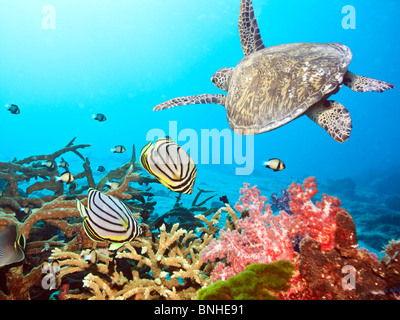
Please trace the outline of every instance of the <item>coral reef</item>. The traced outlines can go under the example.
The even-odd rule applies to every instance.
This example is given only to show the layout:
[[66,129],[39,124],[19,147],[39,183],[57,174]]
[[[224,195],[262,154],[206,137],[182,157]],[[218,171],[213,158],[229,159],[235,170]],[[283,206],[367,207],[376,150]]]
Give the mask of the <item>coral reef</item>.
[[[83,258],[89,252],[85,251],[80,254],[58,249],[53,250],[50,260],[59,262],[60,272],[57,276],[57,282],[61,283],[62,278],[79,273],[83,280],[83,287],[65,295],[63,299],[84,299],[101,300],[138,299],[194,299],[198,290],[209,282],[210,265],[205,264],[201,258],[200,253],[209,243],[213,237],[212,230],[207,229],[208,233],[202,238],[198,238],[193,232],[180,228],[178,223],[172,226],[171,231],[167,232],[164,223],[160,228],[160,233],[158,237],[151,236],[138,238],[120,248],[115,254],[103,249],[95,251],[97,258],[96,263],[90,263]],[[218,221],[221,210],[214,214],[211,220]],[[209,225],[214,225],[203,215],[197,215],[203,221],[207,221]]]
[[[323,195],[321,200],[314,203],[312,199],[318,192],[315,178],[307,178],[302,185],[294,183],[289,187],[291,216],[282,210],[274,216],[265,196],[261,196],[257,188],[245,184],[241,192],[240,202],[234,207],[242,214],[239,219],[235,213],[231,212],[233,224],[220,231],[220,237],[213,239],[203,252],[202,259],[216,264],[211,274],[212,281],[229,279],[245,269],[247,265],[255,263],[265,263],[287,259],[295,264],[297,270],[290,282],[290,290],[277,296],[282,299],[397,299],[400,282],[400,269],[398,256],[399,242],[393,241],[385,248],[385,256],[380,262],[377,256],[358,246],[356,230],[353,220],[346,210],[341,208],[339,198]],[[354,287],[345,283],[347,270],[354,272]]]
[[281,260],[267,264],[252,264],[247,266],[245,270],[234,276],[230,277],[228,281],[219,280],[205,288],[198,291],[198,300],[276,300],[277,298],[275,294],[288,289],[290,280],[294,270],[294,265],[288,261]]
[[218,261],[212,274],[213,280],[225,280],[243,270],[248,264],[257,263],[267,263],[284,259],[292,260],[295,254],[296,242],[307,236],[317,240],[324,249],[333,247],[333,236],[335,228],[334,218],[336,213],[340,208],[340,202],[337,198],[325,196],[321,201],[314,204],[311,200],[318,191],[314,179],[310,178],[305,181],[303,186],[293,183],[288,190],[291,200],[290,204],[291,216],[285,211],[280,211],[278,215],[274,215],[269,204],[266,204],[267,198],[260,195],[260,191],[255,187],[251,187],[246,183],[240,193],[242,194],[235,208],[240,212],[246,212],[246,216],[235,221],[232,228],[227,228],[219,233],[219,238],[213,240],[203,252],[203,260],[213,262]]
[[[144,190],[131,187],[132,182],[144,187],[151,183],[159,183],[156,179],[144,176],[137,172],[142,169],[135,161],[134,147],[131,161],[108,173],[95,185],[89,160],[76,150],[90,145],[81,145],[73,146],[74,138],[66,147],[50,155],[35,156],[8,164],[1,163],[0,169],[5,194],[0,200],[0,231],[10,224],[15,224],[28,241],[25,252],[26,258],[21,264],[0,267],[0,299],[44,299],[49,298],[51,291],[43,289],[48,285],[42,283],[46,277],[54,278],[56,287],[60,287],[61,283],[68,283],[62,287],[67,291],[57,296],[62,299],[84,299],[89,298],[104,299],[156,297],[175,298],[189,298],[196,293],[196,289],[205,284],[208,278],[201,273],[206,266],[201,262],[200,253],[212,238],[211,230],[199,240],[193,233],[174,224],[168,233],[162,222],[156,229],[153,224],[151,229],[145,222],[149,223],[154,221],[147,221],[156,204],[152,199],[151,187]],[[124,201],[135,213],[138,220],[143,213],[142,225],[145,230],[144,237],[128,244],[116,253],[107,251],[107,243],[93,243],[82,229],[82,221],[74,201],[79,198],[86,205],[87,195],[81,193],[91,187],[103,189],[106,180],[118,180],[118,187],[108,190],[108,194]],[[54,180],[58,172],[56,167],[51,170],[37,167],[39,160],[53,160],[67,152],[75,152],[83,161],[84,172],[75,176],[77,180],[86,177],[87,184],[83,184],[72,193],[64,194],[63,184]],[[194,212],[199,211],[207,215],[217,211],[203,206],[211,197],[197,203],[200,195],[205,190],[200,190],[196,196],[191,209],[184,208],[178,204],[167,214],[171,216],[177,212],[186,212],[183,216],[199,226],[203,226],[202,221],[208,221],[204,215],[199,215],[201,220],[194,217]],[[29,182],[30,178],[43,179],[39,185],[36,181],[26,189],[39,191],[45,188],[54,192],[54,195],[33,195],[33,191],[22,194],[19,184],[22,180]],[[41,266],[51,261],[59,265],[59,271],[49,274]],[[96,263],[90,263],[84,259],[89,251],[95,251]],[[23,207],[30,207],[32,211],[21,216],[20,212]],[[164,285],[160,281],[164,282],[167,276],[169,285]],[[186,221],[188,229],[196,229]],[[138,264],[137,271],[126,271],[132,269]],[[150,232],[159,229],[160,233]],[[138,279],[144,273],[144,278]],[[152,281],[148,279],[155,275]]]
[[[391,241],[385,248],[385,255],[382,259],[359,247],[353,218],[342,208],[338,198],[322,195],[319,202],[313,199],[318,192],[315,178],[308,178],[301,184],[294,183],[278,197],[274,194],[271,204],[278,208],[279,213],[273,213],[266,197],[262,196],[256,186],[245,184],[238,202],[233,209],[227,203],[218,209],[207,205],[217,193],[199,188],[190,205],[183,206],[180,194],[171,204],[172,209],[156,213],[152,183],[159,183],[156,179],[140,174],[141,166],[136,162],[135,147],[130,161],[109,172],[96,184],[89,162],[79,151],[90,145],[73,145],[75,138],[65,147],[49,155],[34,156],[8,163],[0,163],[0,187],[4,194],[0,199],[0,231],[14,223],[27,240],[24,261],[0,267],[0,300],[13,299],[91,299],[96,300],[145,299],[167,300],[172,299],[195,299],[200,291],[200,297],[217,297],[227,299],[398,299],[400,282],[399,241]],[[82,221],[74,200],[79,199],[85,206],[87,201],[86,190],[91,186],[123,201],[133,212],[144,231],[142,235],[114,251],[108,251],[108,243],[92,242],[82,229]],[[59,174],[57,166],[50,170],[42,165],[41,161],[54,161],[67,152],[75,153],[83,162],[83,171],[75,175],[79,183],[76,188],[65,190],[64,185],[54,179]],[[116,182],[112,187],[105,191],[106,180]],[[285,273],[278,266],[286,266]],[[25,192],[21,186],[22,182],[26,187]]]

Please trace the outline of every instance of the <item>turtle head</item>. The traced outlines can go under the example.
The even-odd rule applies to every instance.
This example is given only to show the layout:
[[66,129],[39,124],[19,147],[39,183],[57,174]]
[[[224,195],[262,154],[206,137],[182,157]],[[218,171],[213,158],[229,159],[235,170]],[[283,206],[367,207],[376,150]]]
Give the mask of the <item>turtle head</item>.
[[223,68],[219,70],[212,76],[211,80],[216,87],[222,90],[227,91],[228,91],[230,81],[232,74],[232,72],[234,68]]

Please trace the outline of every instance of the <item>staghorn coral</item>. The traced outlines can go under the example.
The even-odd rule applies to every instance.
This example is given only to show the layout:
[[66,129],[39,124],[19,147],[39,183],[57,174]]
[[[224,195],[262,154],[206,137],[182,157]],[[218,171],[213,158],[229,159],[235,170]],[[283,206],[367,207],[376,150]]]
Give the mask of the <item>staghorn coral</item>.
[[[80,254],[58,249],[54,249],[50,259],[59,263],[61,272],[57,275],[57,281],[59,285],[63,277],[76,273],[85,273],[83,280],[83,289],[78,293],[70,293],[64,296],[64,299],[117,300],[124,299],[194,299],[198,289],[205,285],[209,280],[210,266],[202,262],[200,254],[204,247],[208,245],[212,238],[212,234],[205,235],[203,239],[198,238],[192,231],[188,231],[175,224],[169,233],[165,230],[165,226],[161,226],[159,238],[154,240],[150,237],[140,237],[120,248],[112,259],[110,252],[96,250],[98,260],[96,264],[91,264],[83,259],[86,250]],[[117,265],[129,265],[127,270]],[[207,220],[203,215],[201,220]]]
[[36,182],[27,188],[27,194],[45,189],[47,189],[54,192],[55,197],[60,196],[63,192],[62,184],[56,182],[55,178],[59,173],[57,168],[50,170],[40,165],[40,163],[47,160],[55,162],[56,159],[66,153],[70,152],[74,153],[85,162],[86,161],[82,154],[77,150],[90,147],[90,144],[73,145],[76,138],[75,137],[63,148],[51,154],[31,156],[27,158],[6,163],[4,162],[0,162],[0,179],[3,179],[7,181],[5,189],[5,197],[11,197],[15,198],[20,196],[20,191],[18,188],[18,183],[25,181],[29,182],[32,178],[36,179],[41,178],[45,180]]
[[[213,265],[204,263],[201,258],[201,252],[210,242],[215,235],[220,216],[224,208],[220,208],[209,220],[204,214],[200,214],[195,217],[206,224],[197,232],[204,232],[203,237],[198,237],[192,230],[188,231],[174,224],[169,232],[167,231],[165,225],[161,226],[158,237],[151,235],[140,237],[120,248],[117,252],[113,253],[103,248],[95,249],[98,261],[93,265],[83,258],[90,251],[84,250],[80,253],[58,248],[54,249],[50,257],[50,261],[57,261],[60,266],[60,271],[57,275],[57,285],[60,286],[63,278],[79,276],[83,281],[83,287],[73,290],[62,297],[64,299],[118,300],[123,299],[195,299],[198,290],[210,281],[209,274]],[[119,190],[115,193],[121,194]]]

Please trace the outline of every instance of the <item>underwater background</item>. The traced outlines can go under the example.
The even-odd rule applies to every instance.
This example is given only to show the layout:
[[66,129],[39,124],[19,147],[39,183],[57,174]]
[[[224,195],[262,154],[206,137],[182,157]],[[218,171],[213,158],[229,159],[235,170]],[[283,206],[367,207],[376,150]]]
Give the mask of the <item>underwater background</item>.
[[[76,143],[92,144],[81,152],[89,158],[93,169],[102,164],[108,171],[130,161],[133,143],[137,154],[148,142],[145,138],[150,130],[161,129],[168,135],[170,126],[176,125],[178,134],[185,129],[195,130],[199,140],[199,150],[189,150],[201,154],[201,129],[228,129],[234,135],[227,122],[225,109],[219,105],[194,105],[158,112],[152,110],[157,104],[176,97],[206,93],[223,93],[212,84],[210,77],[221,67],[234,67],[243,57],[237,25],[240,0],[145,0],[64,1],[60,0],[0,0],[0,104],[17,104],[22,112],[16,115],[0,108],[0,161],[6,162],[39,154],[49,154],[65,146],[73,137],[77,137]],[[253,4],[265,47],[286,43],[305,42],[340,42],[351,48],[354,57],[349,67],[352,72],[392,83],[397,88],[381,93],[357,93],[345,87],[333,97],[350,111],[353,127],[350,139],[341,145],[305,116],[273,131],[254,136],[254,168],[249,175],[236,175],[236,169],[244,165],[236,162],[232,153],[232,163],[224,163],[224,147],[211,149],[209,161],[198,161],[196,187],[217,191],[218,196],[226,195],[232,205],[236,202],[244,182],[257,185],[263,195],[269,197],[294,181],[300,182],[308,176],[316,176],[320,192],[338,196],[355,221],[361,245],[378,254],[387,241],[400,238],[400,154],[399,109],[400,29],[400,2],[396,0],[377,1],[254,0]],[[345,29],[341,23],[346,14],[341,11],[347,5],[353,5],[356,10],[356,29]],[[42,24],[46,14],[42,9],[50,4],[56,10],[55,28],[45,29]],[[159,186],[168,196],[158,200],[155,210],[161,212],[175,202],[175,193]],[[275,157],[285,162],[286,169],[277,173],[264,167],[262,162]],[[71,153],[64,156],[72,172],[80,170],[81,160]],[[109,150],[118,145],[126,146],[127,152],[117,155]],[[103,113],[108,119],[104,122],[94,121],[92,114]],[[220,163],[211,163],[216,151],[220,153]],[[182,201],[192,202],[193,195],[182,195]],[[96,182],[105,174],[93,170]],[[177,140],[184,147],[188,140]]]

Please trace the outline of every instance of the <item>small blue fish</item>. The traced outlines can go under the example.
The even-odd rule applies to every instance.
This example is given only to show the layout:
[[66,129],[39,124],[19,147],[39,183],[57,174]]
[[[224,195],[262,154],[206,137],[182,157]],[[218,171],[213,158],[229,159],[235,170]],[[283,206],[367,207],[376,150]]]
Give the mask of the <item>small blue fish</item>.
[[98,121],[101,122],[106,121],[106,118],[104,114],[99,113],[97,114],[92,116],[92,118],[93,118]]
[[20,114],[20,110],[18,106],[14,104],[8,105],[7,103],[5,106],[8,110],[9,111],[13,114]]

